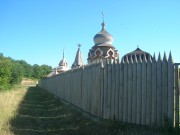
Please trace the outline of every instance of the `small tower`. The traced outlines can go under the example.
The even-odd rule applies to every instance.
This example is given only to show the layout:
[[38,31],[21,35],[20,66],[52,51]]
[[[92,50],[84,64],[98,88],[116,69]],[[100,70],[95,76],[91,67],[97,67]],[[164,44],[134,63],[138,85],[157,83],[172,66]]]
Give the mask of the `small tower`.
[[72,68],[74,68],[79,67],[83,65],[82,55],[80,50],[81,44],[78,44],[78,51],[77,51],[74,63],[72,64]]
[[68,66],[68,64],[65,58],[64,57],[64,49],[63,51],[63,57],[59,64],[59,66],[57,68],[57,72],[60,73],[64,72],[70,69]]
[[115,48],[112,43],[113,43],[113,36],[109,33],[106,31],[105,27],[104,16],[102,12],[103,18],[102,27],[101,31],[94,36],[94,41],[95,45],[90,49],[88,55],[88,59],[87,59],[89,64],[92,63],[99,61],[106,61],[106,59],[110,59],[114,61],[118,61],[116,60],[120,57],[119,56],[117,49],[116,51]]

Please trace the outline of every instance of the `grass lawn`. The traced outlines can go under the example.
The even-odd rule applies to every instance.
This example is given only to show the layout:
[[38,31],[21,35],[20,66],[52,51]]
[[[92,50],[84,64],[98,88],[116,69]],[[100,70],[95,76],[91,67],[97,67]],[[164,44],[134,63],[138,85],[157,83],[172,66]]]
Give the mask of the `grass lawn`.
[[46,91],[36,87],[18,87],[12,90],[4,92],[0,92],[0,135],[14,135],[12,134],[19,135],[153,135],[162,135],[166,134],[167,135],[175,134],[179,135],[177,131],[168,131],[165,129],[157,129],[153,128],[143,127],[132,125],[126,125],[119,122],[102,120],[97,119],[97,120],[92,119],[90,115],[83,113],[73,107],[69,104],[66,104],[60,101],[54,96]]

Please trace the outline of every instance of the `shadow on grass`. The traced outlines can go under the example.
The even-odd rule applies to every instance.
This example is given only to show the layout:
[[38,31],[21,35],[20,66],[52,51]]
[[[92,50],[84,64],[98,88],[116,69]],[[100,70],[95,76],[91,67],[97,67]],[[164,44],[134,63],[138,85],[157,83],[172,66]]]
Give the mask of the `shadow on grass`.
[[159,131],[155,130],[151,128],[142,127],[129,125],[125,125],[121,123],[112,121],[107,121],[103,120],[99,122],[95,122],[88,118],[83,116],[81,112],[80,112],[75,109],[70,105],[65,104],[61,102],[54,96],[46,91],[41,89],[37,87],[29,87],[27,93],[19,106],[18,112],[11,121],[12,133],[19,135],[77,135],[85,135],[83,134],[90,135],[110,135],[108,134],[117,135],[149,135],[153,134],[158,135],[165,134],[170,135],[171,133]]
[[61,102],[54,96],[46,91],[41,89],[37,87],[29,87],[27,93],[19,106],[18,113],[12,119],[10,123],[12,128],[12,132],[15,134],[22,135],[43,135],[68,134],[83,134],[92,128],[91,125],[92,125],[94,130],[96,128],[92,121],[88,119],[83,117],[79,111],[73,110],[70,106],[65,104]]

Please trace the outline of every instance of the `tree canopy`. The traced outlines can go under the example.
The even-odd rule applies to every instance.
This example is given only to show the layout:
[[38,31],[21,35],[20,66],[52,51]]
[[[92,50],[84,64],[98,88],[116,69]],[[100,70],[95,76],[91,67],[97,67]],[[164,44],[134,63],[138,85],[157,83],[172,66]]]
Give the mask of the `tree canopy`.
[[43,64],[45,65],[40,65],[40,66],[36,64],[32,65],[28,64],[26,61],[22,60],[15,60],[9,57],[4,57],[2,53],[0,53],[0,90],[5,90],[10,88],[15,84],[19,84],[22,80],[22,78],[26,78],[39,79],[43,78],[43,77],[51,72],[52,68],[53,67]]

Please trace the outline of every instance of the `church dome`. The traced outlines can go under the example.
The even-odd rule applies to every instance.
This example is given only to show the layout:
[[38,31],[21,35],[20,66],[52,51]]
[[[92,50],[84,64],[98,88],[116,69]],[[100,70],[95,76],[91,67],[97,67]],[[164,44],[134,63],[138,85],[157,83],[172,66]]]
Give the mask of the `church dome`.
[[150,55],[151,59],[153,59],[153,58],[149,53],[142,50],[138,47],[137,48],[137,49],[129,53],[128,53],[122,57],[122,61],[123,59],[125,62],[126,58],[127,58],[129,62],[132,56],[132,59],[134,62],[135,56],[136,55],[138,61],[141,57],[141,60],[144,60],[146,58],[147,60]]
[[61,73],[66,71],[70,69],[68,66],[68,64],[65,58],[64,57],[64,51],[63,53],[63,57],[61,61],[59,62],[59,66],[56,68],[58,73]]
[[93,40],[94,40],[95,45],[89,50],[88,57],[88,63],[92,63],[100,61],[104,61],[111,59],[113,61],[117,61],[119,57],[118,50],[116,50],[112,43],[113,43],[113,36],[109,33],[106,31],[105,26],[104,19],[102,23],[102,28],[100,32],[95,35]]
[[67,66],[67,62],[65,58],[63,57],[64,58],[60,61],[59,66]]
[[105,24],[103,21],[102,26],[102,30],[94,36],[94,40],[95,46],[112,46],[113,38],[113,36],[105,30]]

